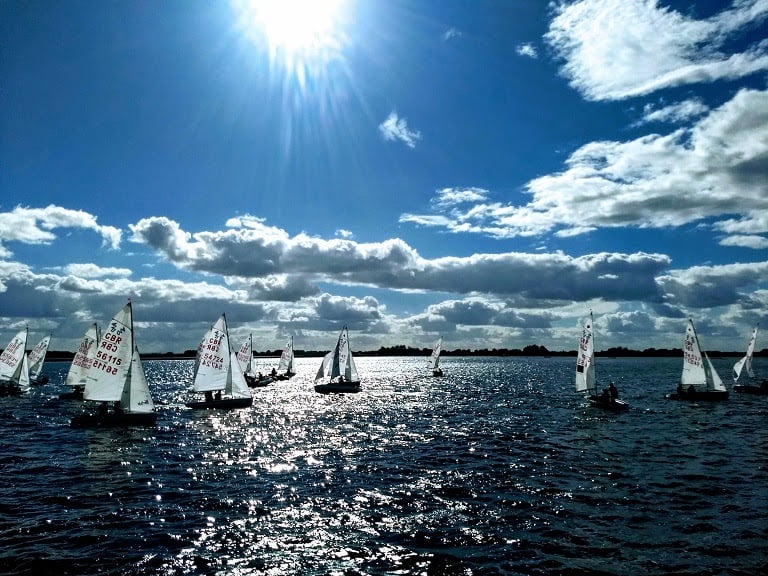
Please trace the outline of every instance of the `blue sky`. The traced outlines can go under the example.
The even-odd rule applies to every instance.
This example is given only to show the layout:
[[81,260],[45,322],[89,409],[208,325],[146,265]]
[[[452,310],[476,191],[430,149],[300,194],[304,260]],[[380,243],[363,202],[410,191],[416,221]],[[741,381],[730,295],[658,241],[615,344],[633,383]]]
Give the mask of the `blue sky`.
[[754,324],[768,321],[768,0],[726,2],[595,0],[549,3],[537,0],[461,1],[336,0],[332,2],[75,1],[39,2],[0,2],[0,73],[0,343],[28,324],[32,341],[52,332],[54,349],[73,349],[91,322],[105,323],[131,297],[142,351],[181,351],[196,347],[205,329],[224,311],[235,340],[253,332],[255,350],[279,349],[291,334],[298,349],[326,350],[346,323],[354,350],[401,344],[428,347],[441,335],[446,349],[545,346],[552,350],[575,350],[584,316],[594,310],[597,347],[679,348],[688,316],[693,318],[705,349],[743,350]]

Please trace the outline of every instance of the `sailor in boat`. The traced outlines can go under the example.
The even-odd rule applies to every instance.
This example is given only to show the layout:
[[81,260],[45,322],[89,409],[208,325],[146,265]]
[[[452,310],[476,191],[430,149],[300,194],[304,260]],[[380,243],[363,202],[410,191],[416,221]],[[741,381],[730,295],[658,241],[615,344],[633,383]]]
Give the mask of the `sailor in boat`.
[[213,395],[212,391],[206,391],[205,394],[205,399],[207,403],[212,404],[213,402]]
[[615,403],[618,398],[618,391],[614,383],[610,382],[608,390],[609,392],[610,402],[615,404]]

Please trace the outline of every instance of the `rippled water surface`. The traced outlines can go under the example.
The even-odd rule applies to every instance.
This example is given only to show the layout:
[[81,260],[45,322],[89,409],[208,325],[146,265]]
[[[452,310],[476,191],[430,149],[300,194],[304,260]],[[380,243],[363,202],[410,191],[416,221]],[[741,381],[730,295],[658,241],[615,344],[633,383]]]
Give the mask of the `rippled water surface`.
[[[444,358],[445,377],[431,378],[423,358],[363,358],[356,359],[364,390],[354,395],[316,395],[311,380],[320,359],[299,359],[295,378],[254,390],[254,406],[232,411],[187,410],[192,361],[149,361],[144,364],[159,414],[156,428],[71,430],[68,419],[84,410],[82,402],[59,399],[68,363],[46,363],[51,382],[17,398],[0,398],[0,424],[3,440],[0,455],[0,572],[7,574],[114,575],[451,574],[765,574],[768,551],[768,398],[732,394],[728,402],[691,404],[663,399],[676,387],[681,359],[599,359],[598,378],[615,380],[631,411],[614,415],[586,406],[572,388],[574,358]],[[726,380],[733,360],[715,360],[717,369]],[[271,369],[277,360],[264,360],[263,369]]]

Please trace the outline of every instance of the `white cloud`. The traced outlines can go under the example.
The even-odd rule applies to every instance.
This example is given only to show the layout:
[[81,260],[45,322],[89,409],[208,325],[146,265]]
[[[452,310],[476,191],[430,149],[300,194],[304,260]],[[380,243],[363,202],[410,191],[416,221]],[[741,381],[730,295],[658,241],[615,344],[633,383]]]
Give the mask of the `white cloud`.
[[535,59],[539,56],[535,47],[535,46],[530,43],[526,43],[518,46],[516,49],[517,54],[523,56]]
[[616,100],[650,93],[659,89],[688,84],[739,78],[768,69],[768,43],[760,42],[741,52],[729,54],[725,51],[732,36],[747,27],[758,28],[768,17],[768,3],[764,0],[742,0],[712,18],[696,20],[666,7],[659,7],[657,0],[583,0],[560,6],[545,38],[564,62],[562,72],[574,88],[590,100]]
[[652,122],[660,122],[681,123],[703,115],[707,113],[709,109],[700,99],[695,98],[687,100],[659,108],[655,108],[651,105],[646,105],[644,109],[644,115],[642,120],[636,124],[640,125]]
[[415,148],[417,141],[421,140],[421,134],[416,131],[412,131],[408,128],[407,121],[398,117],[397,113],[393,111],[389,115],[379,126],[379,130],[385,140],[390,141],[400,140],[411,148]]
[[96,217],[81,210],[72,210],[53,205],[42,208],[31,208],[18,206],[11,211],[0,213],[0,256],[9,256],[10,252],[3,246],[8,242],[14,241],[27,244],[50,244],[57,238],[53,231],[57,229],[76,228],[93,230],[102,236],[103,244],[113,249],[118,249],[121,239],[121,231],[115,227],[98,225]]
[[534,179],[526,187],[533,197],[527,205],[517,206],[486,202],[484,196],[477,198],[477,204],[450,205],[440,193],[432,204],[437,214],[426,215],[403,214],[400,221],[445,228],[454,233],[477,233],[499,238],[541,235],[553,232],[560,236],[573,236],[604,227],[672,227],[720,217],[729,218],[713,224],[714,229],[730,234],[760,235],[768,232],[768,133],[768,91],[741,90],[730,101],[711,112],[690,129],[679,129],[667,135],[654,134],[624,142],[604,141],[585,144],[568,158],[566,170]]
[[120,277],[129,277],[132,273],[131,269],[110,267],[101,267],[93,263],[79,264],[74,263],[65,266],[63,271],[67,274],[84,278]]
[[443,35],[443,40],[446,41],[456,38],[461,37],[462,33],[458,30],[454,28],[449,28],[451,29],[446,30],[444,34]]

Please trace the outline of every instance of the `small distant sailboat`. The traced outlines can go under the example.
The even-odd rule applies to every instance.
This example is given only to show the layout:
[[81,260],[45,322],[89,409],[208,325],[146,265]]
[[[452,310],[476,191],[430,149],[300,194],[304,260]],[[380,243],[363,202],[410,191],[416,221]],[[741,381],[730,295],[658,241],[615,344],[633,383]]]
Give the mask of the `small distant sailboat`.
[[[335,348],[325,356],[315,377],[315,391],[322,393],[336,392],[341,393],[355,393],[360,391],[361,385],[349,343],[347,326],[344,326],[339,335]],[[317,383],[325,378],[329,378],[326,383]]]
[[[72,418],[69,425],[74,428],[93,428],[135,426],[154,426],[157,417],[145,373],[134,337],[132,306],[130,300],[112,319],[109,326],[100,339],[95,357],[86,374],[86,381],[83,397],[84,401],[100,402],[100,409],[96,413],[79,415]],[[109,411],[109,403],[114,403],[114,411]]]
[[[237,408],[248,407],[252,405],[253,400],[235,351],[231,350],[225,314],[222,314],[214,325],[206,334],[199,351],[199,359],[196,365],[193,383],[193,392],[205,393],[205,400],[188,402],[186,406],[195,409],[218,408]],[[226,396],[222,397],[222,391]]]
[[256,373],[254,366],[252,339],[252,334],[249,334],[248,338],[246,339],[237,353],[237,359],[247,384],[250,387],[261,387],[266,386],[272,382],[272,378],[266,377],[260,373]]
[[65,383],[71,390],[60,395],[60,399],[82,399],[87,379],[87,373],[95,358],[98,346],[101,336],[97,323],[93,323],[88,329],[84,335],[72,360],[65,382]]
[[[763,379],[759,385],[750,382],[755,379],[755,375],[752,364],[753,357],[756,341],[758,326],[755,326],[748,344],[745,356],[740,359],[733,367],[734,391],[739,392],[757,395],[768,395],[768,379]],[[744,370],[749,380],[745,383],[739,384],[738,382]]]
[[428,366],[432,371],[432,375],[438,377],[443,375],[443,371],[439,364],[442,348],[442,344],[443,340],[441,336],[433,347],[433,350],[428,362]]
[[26,350],[26,344],[28,336],[28,327],[17,333],[10,341],[0,356],[0,396],[17,396],[29,390],[30,383],[28,357]]
[[46,375],[41,376],[41,374],[45,361],[51,338],[50,334],[41,340],[28,354],[28,359],[31,384],[38,385],[43,385],[48,383],[49,379]]
[[593,315],[591,311],[584,324],[578,350],[575,377],[575,383],[576,391],[585,394],[590,405],[612,411],[625,411],[629,409],[629,404],[618,399],[613,383],[598,396],[596,389],[596,378],[593,323]]
[[686,333],[683,348],[683,367],[680,381],[676,392],[668,395],[668,399],[687,400],[702,400],[719,401],[728,399],[728,392],[706,353],[703,353],[691,318],[687,321]]
[[283,380],[289,379],[295,375],[294,366],[293,336],[292,335],[282,352],[279,362],[277,380]]

